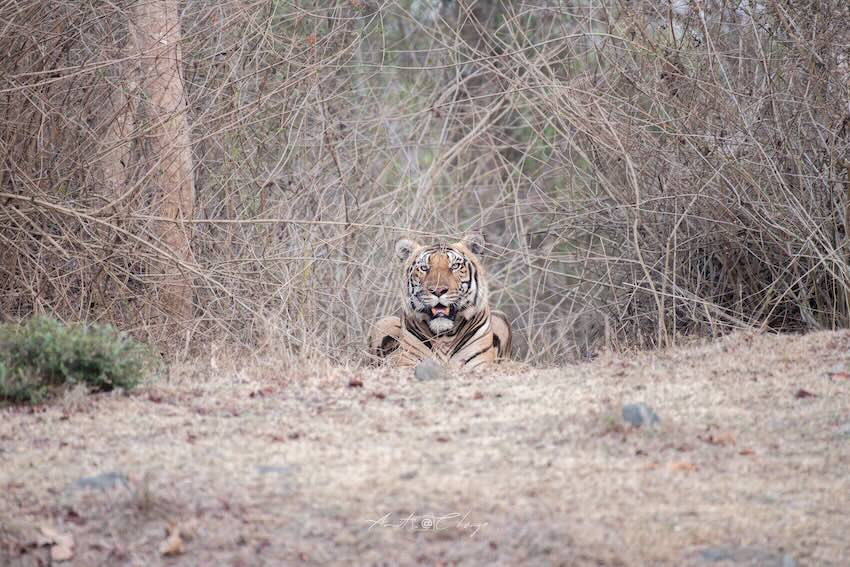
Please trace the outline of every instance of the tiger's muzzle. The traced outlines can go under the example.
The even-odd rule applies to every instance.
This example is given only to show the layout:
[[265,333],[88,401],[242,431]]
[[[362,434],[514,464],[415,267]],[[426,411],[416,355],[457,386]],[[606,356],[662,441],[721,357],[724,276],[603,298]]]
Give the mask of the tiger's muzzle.
[[419,299],[422,304],[420,311],[427,317],[427,323],[432,332],[436,334],[441,334],[452,330],[455,326],[456,319],[459,312],[458,303],[460,299],[458,295],[454,293],[445,293],[440,296],[430,293]]

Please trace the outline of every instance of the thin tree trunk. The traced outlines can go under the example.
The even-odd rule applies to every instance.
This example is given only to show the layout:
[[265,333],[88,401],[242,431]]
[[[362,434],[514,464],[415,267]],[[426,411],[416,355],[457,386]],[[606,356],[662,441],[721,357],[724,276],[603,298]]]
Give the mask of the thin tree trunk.
[[147,99],[153,167],[158,169],[151,178],[158,188],[154,203],[156,215],[169,220],[156,223],[155,232],[163,245],[175,255],[158,290],[161,303],[171,322],[188,321],[192,314],[192,276],[186,268],[191,261],[190,226],[183,221],[192,219],[195,195],[189,128],[186,111],[187,107],[180,71],[181,57],[179,15],[176,0],[138,0],[132,15],[131,26],[135,43],[141,55],[141,87]]

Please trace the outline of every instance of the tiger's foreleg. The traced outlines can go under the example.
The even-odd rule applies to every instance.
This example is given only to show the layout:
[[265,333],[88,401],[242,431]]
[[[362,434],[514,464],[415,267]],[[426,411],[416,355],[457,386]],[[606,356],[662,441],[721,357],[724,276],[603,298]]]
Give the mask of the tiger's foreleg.
[[494,348],[497,352],[497,361],[506,360],[510,358],[512,342],[512,331],[510,322],[505,314],[497,310],[491,311],[491,327],[493,334],[493,344]]
[[401,321],[399,317],[392,316],[382,318],[375,322],[370,330],[368,338],[368,350],[371,355],[381,358],[385,358],[399,348],[401,335]]

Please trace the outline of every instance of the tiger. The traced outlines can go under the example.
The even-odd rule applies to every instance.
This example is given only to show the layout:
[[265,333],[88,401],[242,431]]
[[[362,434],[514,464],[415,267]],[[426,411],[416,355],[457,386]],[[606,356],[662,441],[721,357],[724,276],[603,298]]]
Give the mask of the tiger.
[[484,241],[480,235],[474,234],[454,243],[425,246],[405,238],[400,239],[395,246],[396,256],[404,265],[401,316],[389,316],[379,319],[373,326],[368,336],[369,353],[395,367],[410,367],[430,358],[446,367],[470,369],[508,359],[511,351],[512,335],[510,322],[503,312],[490,309],[487,280],[477,255],[483,251]]

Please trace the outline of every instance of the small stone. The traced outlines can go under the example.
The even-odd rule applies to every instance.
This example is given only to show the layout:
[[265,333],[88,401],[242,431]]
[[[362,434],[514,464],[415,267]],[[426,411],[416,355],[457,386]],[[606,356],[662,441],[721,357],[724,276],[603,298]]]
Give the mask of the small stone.
[[108,472],[79,479],[68,486],[66,490],[72,491],[81,490],[107,490],[122,486],[129,489],[128,477],[124,474],[119,472]]
[[697,558],[704,563],[712,563],[729,562],[735,565],[748,565],[763,567],[796,567],[796,560],[789,554],[750,547],[718,547],[707,547],[697,552]]
[[650,407],[643,403],[637,403],[633,404],[627,404],[622,407],[622,416],[623,420],[634,427],[640,427],[644,425],[651,426],[657,424],[660,420],[654,411]]
[[257,466],[257,471],[261,474],[287,474],[291,471],[291,467],[287,466]]
[[431,358],[429,358],[417,365],[414,371],[414,376],[421,381],[427,381],[445,378],[445,372],[444,368]]
[[720,548],[712,547],[710,548],[705,548],[698,553],[699,558],[707,562],[717,562],[734,559],[729,550],[725,548]]

